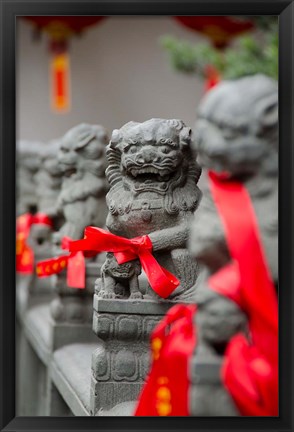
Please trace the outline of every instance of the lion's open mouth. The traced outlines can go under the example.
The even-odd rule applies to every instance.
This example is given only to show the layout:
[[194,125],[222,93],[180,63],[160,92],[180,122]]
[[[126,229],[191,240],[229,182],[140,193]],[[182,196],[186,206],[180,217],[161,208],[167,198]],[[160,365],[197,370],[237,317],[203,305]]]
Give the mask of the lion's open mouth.
[[160,169],[153,167],[144,167],[140,168],[133,168],[128,170],[127,173],[128,176],[131,177],[137,181],[145,183],[146,182],[151,183],[156,182],[154,183],[161,182],[168,182],[171,178],[173,174],[170,170],[166,169]]
[[72,167],[68,167],[64,169],[64,176],[69,177],[75,174],[76,174],[77,171],[76,168]]

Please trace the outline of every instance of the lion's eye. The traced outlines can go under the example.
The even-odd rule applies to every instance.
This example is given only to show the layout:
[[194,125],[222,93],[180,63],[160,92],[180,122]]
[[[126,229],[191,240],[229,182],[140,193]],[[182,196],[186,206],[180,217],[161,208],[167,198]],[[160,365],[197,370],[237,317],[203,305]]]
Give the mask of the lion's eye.
[[166,154],[170,152],[172,150],[167,146],[163,146],[161,147],[160,148],[161,152]]
[[131,145],[129,149],[129,152],[132,153],[136,153],[136,146],[135,145]]

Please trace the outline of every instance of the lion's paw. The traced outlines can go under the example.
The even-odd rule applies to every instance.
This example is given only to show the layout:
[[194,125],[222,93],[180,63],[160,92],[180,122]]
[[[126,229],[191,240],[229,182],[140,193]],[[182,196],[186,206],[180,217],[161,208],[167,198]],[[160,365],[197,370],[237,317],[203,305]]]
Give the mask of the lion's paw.
[[114,292],[109,291],[101,290],[98,295],[100,297],[98,298],[107,299],[112,299],[116,298],[116,296]]

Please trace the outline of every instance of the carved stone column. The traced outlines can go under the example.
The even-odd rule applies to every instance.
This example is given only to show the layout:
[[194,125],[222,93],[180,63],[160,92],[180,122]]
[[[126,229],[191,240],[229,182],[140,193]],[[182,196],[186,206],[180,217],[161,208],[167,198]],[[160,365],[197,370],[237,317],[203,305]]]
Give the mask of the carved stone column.
[[[156,294],[143,275],[139,260],[135,260],[119,265],[112,253],[108,253],[101,270],[101,277],[95,285],[93,328],[99,339],[99,344],[92,357],[92,372],[91,407],[93,415],[130,415],[132,406],[131,402],[135,403],[149,368],[149,341],[150,333],[169,308],[178,301],[188,301],[193,298],[193,287],[198,277],[198,265],[186,247],[190,221],[199,202],[201,194],[197,186],[200,169],[190,150],[191,131],[181,120],[152,119],[142,123],[129,122],[120,129],[114,131],[107,151],[109,166],[107,170],[107,177],[111,187],[107,197],[109,212],[106,224],[110,232],[126,238],[148,235],[152,243],[152,252],[157,261],[166,269],[173,273],[181,281],[177,289],[165,300]],[[127,409],[127,414],[122,409]]]

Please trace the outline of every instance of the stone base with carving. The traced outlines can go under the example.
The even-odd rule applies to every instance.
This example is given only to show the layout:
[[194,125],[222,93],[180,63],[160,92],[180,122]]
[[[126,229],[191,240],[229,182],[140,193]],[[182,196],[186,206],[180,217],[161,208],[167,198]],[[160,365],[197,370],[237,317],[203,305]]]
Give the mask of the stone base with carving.
[[[94,299],[94,306],[93,329],[100,341],[92,355],[91,411],[91,415],[111,415],[111,410],[115,412],[115,406],[127,402],[136,401],[149,368],[150,360],[150,349],[149,340],[151,332],[167,311],[167,310],[176,303],[167,301],[158,302],[146,300],[130,300],[100,299],[95,294]],[[129,411],[128,415],[133,414]]]

